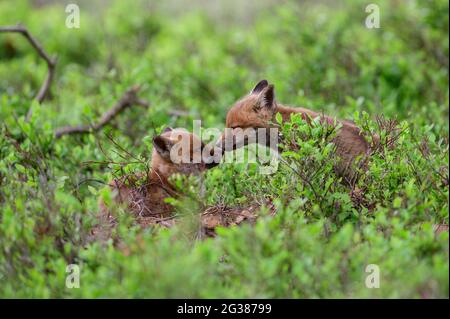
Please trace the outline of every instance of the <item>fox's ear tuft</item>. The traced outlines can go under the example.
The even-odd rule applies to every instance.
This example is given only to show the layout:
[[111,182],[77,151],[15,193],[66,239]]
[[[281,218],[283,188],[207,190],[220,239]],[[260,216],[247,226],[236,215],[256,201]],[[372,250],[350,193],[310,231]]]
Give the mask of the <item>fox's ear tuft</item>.
[[164,128],[164,129],[161,134],[165,133],[170,132],[173,130],[171,127],[168,127]]
[[159,135],[153,138],[153,144],[154,148],[164,159],[169,160],[170,158],[170,152],[173,145],[173,143],[171,140],[160,135]]
[[273,84],[270,84],[265,90],[264,96],[265,100],[265,106],[270,107],[272,107],[274,103],[275,99],[274,86]]
[[259,81],[256,85],[251,92],[251,94],[257,93],[261,92],[264,88],[268,86],[268,81],[264,79],[260,81]]
[[270,84],[261,91],[258,98],[258,108],[260,109],[265,107],[270,109],[274,107],[275,105],[275,100],[274,85]]

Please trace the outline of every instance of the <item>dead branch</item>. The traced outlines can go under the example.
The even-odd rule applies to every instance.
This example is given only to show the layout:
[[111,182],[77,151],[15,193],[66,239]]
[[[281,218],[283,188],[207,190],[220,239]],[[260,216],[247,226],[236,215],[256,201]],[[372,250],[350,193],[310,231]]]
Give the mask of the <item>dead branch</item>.
[[[19,24],[15,26],[8,26],[0,27],[0,32],[19,33],[23,35],[29,42],[37,52],[41,58],[45,60],[47,64],[48,70],[47,75],[38,92],[35,98],[40,104],[46,97],[53,79],[56,65],[57,61],[57,57],[50,57],[39,43],[28,31],[24,26]],[[30,107],[25,120],[29,120],[32,114],[32,108]]]
[[92,125],[68,126],[63,127],[56,129],[55,133],[55,137],[59,138],[64,135],[75,134],[85,134],[99,131],[101,129],[117,116],[121,112],[129,107],[133,105],[139,105],[147,107],[149,106],[149,103],[137,97],[137,93],[141,87],[137,86],[133,86],[127,90],[119,100],[115,103],[111,109],[104,113],[98,122]]

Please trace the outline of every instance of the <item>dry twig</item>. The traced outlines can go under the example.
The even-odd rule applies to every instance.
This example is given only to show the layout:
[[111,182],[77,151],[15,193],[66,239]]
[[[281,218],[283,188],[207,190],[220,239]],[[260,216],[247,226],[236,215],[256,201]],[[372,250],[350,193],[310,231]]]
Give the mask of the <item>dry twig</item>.
[[[41,58],[45,60],[47,64],[48,69],[47,76],[40,88],[35,98],[41,104],[47,95],[52,81],[53,80],[57,59],[56,57],[50,57],[39,43],[29,32],[24,26],[19,24],[15,26],[8,26],[0,27],[0,32],[7,33],[19,33],[23,35],[30,43],[37,52]],[[30,107],[26,117],[27,120],[29,120],[32,114],[32,108]]]
[[104,113],[98,122],[92,125],[68,126],[63,127],[56,129],[55,134],[56,138],[59,138],[64,135],[75,134],[84,134],[98,131],[106,125],[113,119],[121,112],[127,108],[133,105],[139,105],[147,107],[149,106],[149,103],[137,97],[137,93],[141,87],[138,86],[133,86],[127,90],[124,94],[114,105],[111,109]]

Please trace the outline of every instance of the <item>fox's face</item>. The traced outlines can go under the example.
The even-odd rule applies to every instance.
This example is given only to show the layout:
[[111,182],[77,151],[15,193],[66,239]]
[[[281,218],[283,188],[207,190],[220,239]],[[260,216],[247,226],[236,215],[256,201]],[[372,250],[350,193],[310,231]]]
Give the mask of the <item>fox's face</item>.
[[[167,128],[159,135],[153,138],[153,152],[151,162],[151,175],[147,177],[139,173],[132,176],[125,176],[119,179],[116,179],[108,184],[113,191],[113,197],[116,202],[121,203],[127,203],[130,209],[141,216],[148,214],[153,215],[165,214],[171,212],[171,206],[164,202],[164,198],[171,195],[167,190],[171,188],[168,182],[170,176],[176,173],[185,174],[197,174],[217,164],[205,164],[202,160],[202,152],[205,146],[198,137],[182,129],[175,129]],[[99,201],[100,215],[102,222],[112,220],[109,209],[101,197]],[[147,192],[142,195],[141,191],[137,191],[136,182],[143,179],[151,177],[147,184]],[[153,185],[161,185],[156,187]]]
[[226,128],[232,128],[231,135],[229,130],[227,134],[223,134],[217,145],[221,147],[224,152],[225,148],[225,140],[227,140],[227,145],[233,145],[233,150],[248,143],[246,136],[242,137],[242,130],[246,130],[248,132],[250,129],[269,128],[273,127],[272,120],[277,110],[277,105],[275,100],[274,87],[265,80],[261,80],[248,95],[240,99],[228,112],[226,118]]
[[176,173],[187,174],[197,174],[216,165],[215,163],[207,164],[203,161],[202,152],[206,145],[197,136],[182,129],[176,129],[166,128],[161,135],[156,136],[153,140],[154,151],[153,151],[151,164],[154,171],[162,177],[166,179],[171,175]]
[[249,127],[254,128],[266,128],[270,127],[270,123],[276,111],[276,105],[274,93],[274,86],[268,84],[267,80],[261,80],[249,94],[240,100],[228,111],[226,119],[226,128],[240,128],[244,129]]

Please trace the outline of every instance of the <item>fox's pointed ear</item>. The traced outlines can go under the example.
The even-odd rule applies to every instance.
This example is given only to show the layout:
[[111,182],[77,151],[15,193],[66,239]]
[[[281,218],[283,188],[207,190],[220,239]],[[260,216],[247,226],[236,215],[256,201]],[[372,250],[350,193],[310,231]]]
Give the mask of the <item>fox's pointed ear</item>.
[[170,132],[173,130],[171,127],[166,127],[161,133],[161,134],[165,133]]
[[264,79],[260,81],[256,84],[256,85],[251,92],[251,94],[253,94],[261,92],[264,88],[268,86],[268,81]]
[[273,108],[275,105],[275,100],[274,85],[270,84],[262,90],[258,97],[258,102],[257,107],[260,109],[265,107],[266,108]]
[[167,160],[170,160],[170,152],[173,146],[173,142],[169,139],[160,135],[159,135],[153,138],[153,144],[154,148],[159,154],[163,158]]

